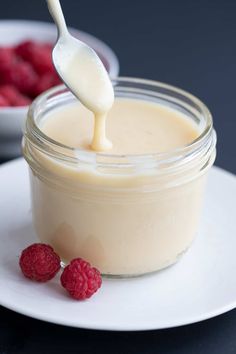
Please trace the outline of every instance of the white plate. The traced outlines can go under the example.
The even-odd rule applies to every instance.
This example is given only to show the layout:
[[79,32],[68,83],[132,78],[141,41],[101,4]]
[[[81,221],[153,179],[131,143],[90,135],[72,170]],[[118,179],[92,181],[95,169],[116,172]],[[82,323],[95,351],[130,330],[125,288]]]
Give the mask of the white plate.
[[29,189],[26,164],[22,160],[18,160],[0,167],[0,236],[1,240],[0,255],[0,304],[17,312],[42,320],[65,325],[84,328],[112,330],[138,330],[159,329],[188,324],[206,319],[218,315],[236,307],[236,258],[235,254],[236,244],[236,225],[235,221],[236,199],[236,177],[216,167],[212,169],[209,180],[202,224],[198,236],[191,248],[176,265],[155,274],[132,279],[104,279],[102,288],[93,298],[84,302],[77,302],[69,298],[59,284],[58,278],[46,284],[39,284],[29,281],[23,277],[18,268],[18,256],[24,247],[35,241],[34,233],[31,222]]

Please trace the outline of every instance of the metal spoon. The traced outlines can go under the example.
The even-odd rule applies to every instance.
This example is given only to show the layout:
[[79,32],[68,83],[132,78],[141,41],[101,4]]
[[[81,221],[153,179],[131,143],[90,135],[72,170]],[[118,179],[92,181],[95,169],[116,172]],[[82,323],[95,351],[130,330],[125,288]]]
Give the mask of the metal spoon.
[[81,102],[90,110],[96,114],[107,112],[112,106],[114,99],[114,91],[108,74],[103,64],[95,51],[83,42],[73,37],[68,31],[62,10],[59,0],[47,0],[48,7],[56,25],[58,30],[58,38],[52,54],[53,62],[56,70],[64,83]]

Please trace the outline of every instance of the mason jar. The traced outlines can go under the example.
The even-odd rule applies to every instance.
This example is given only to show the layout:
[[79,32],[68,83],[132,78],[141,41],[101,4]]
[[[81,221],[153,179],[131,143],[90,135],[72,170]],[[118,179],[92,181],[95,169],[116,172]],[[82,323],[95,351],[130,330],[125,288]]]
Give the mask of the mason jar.
[[24,156],[29,166],[31,189],[33,222],[39,241],[52,245],[65,263],[77,257],[82,257],[100,270],[103,274],[118,276],[134,276],[157,271],[174,263],[190,246],[198,229],[207,174],[215,159],[216,136],[213,126],[211,114],[205,105],[195,97],[188,93],[175,87],[158,82],[127,78],[119,78],[113,81],[115,97],[154,102],[185,114],[199,128],[199,136],[190,144],[169,152],[138,155],[114,155],[73,148],[64,145],[46,136],[39,128],[49,113],[76,102],[76,98],[63,86],[53,88],[36,99],[30,107],[24,133],[23,148]]

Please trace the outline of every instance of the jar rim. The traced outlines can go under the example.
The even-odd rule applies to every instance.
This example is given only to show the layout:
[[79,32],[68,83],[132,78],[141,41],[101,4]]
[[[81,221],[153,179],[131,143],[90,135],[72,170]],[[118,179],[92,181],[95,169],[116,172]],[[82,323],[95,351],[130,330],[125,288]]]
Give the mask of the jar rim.
[[[71,147],[61,143],[47,136],[37,125],[34,119],[36,108],[47,101],[53,95],[69,92],[65,85],[60,85],[46,91],[35,99],[29,108],[27,121],[25,127],[24,136],[35,146],[47,153],[60,159],[65,159],[71,163],[80,161],[91,164],[114,167],[117,165],[125,167],[128,167],[142,163],[143,164],[153,162],[164,165],[167,163],[178,161],[191,153],[194,155],[202,146],[209,145],[209,139],[212,140],[212,134],[214,135],[212,115],[206,105],[198,98],[184,90],[168,84],[157,81],[138,78],[124,77],[119,77],[112,80],[114,86],[118,84],[132,84],[134,88],[137,85],[144,85],[154,90],[158,88],[169,91],[192,102],[196,107],[200,109],[206,125],[197,138],[190,143],[166,152],[158,152],[139,154],[114,154],[102,152],[88,151],[78,148]],[[43,149],[39,148],[40,142],[44,145]],[[45,144],[49,148],[45,151]]]

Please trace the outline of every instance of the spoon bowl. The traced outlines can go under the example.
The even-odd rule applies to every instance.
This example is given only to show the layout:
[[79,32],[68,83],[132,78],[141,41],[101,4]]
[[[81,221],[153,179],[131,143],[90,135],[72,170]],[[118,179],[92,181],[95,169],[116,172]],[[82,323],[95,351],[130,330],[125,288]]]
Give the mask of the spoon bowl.
[[90,110],[96,114],[106,113],[112,106],[114,99],[114,91],[108,74],[101,60],[93,49],[83,42],[73,37],[68,31],[59,0],[47,0],[49,10],[57,26],[58,32],[58,39],[54,48],[52,56],[55,68],[62,80],[72,93]]

